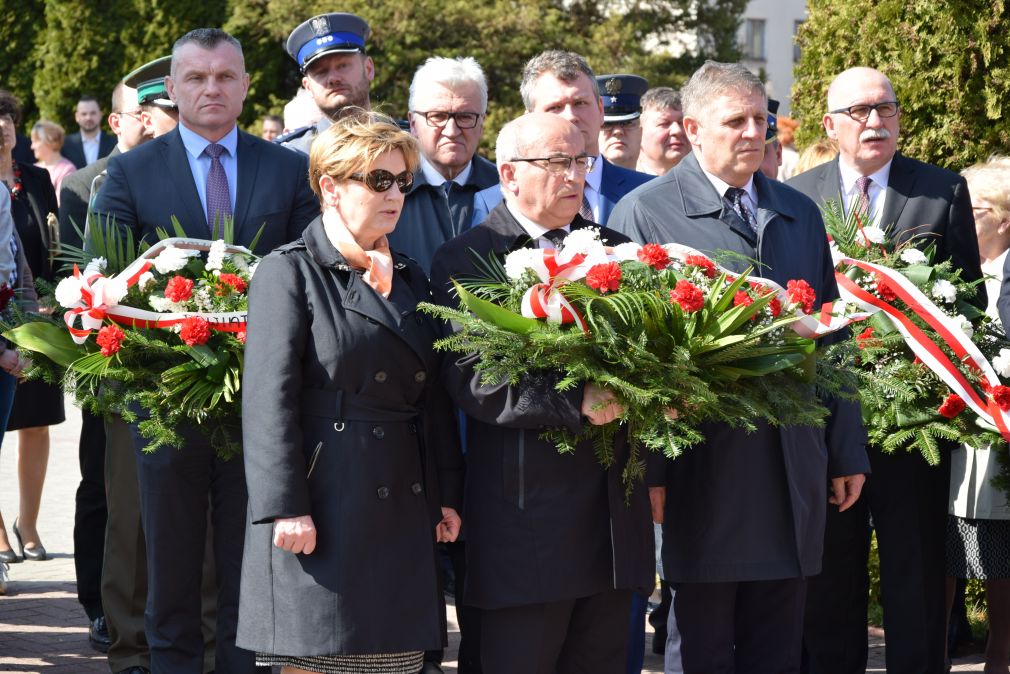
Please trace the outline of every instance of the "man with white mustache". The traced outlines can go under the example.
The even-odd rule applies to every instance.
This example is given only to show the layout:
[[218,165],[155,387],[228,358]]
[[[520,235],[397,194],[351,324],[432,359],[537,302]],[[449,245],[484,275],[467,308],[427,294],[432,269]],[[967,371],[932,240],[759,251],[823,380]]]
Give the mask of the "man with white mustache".
[[[864,488],[865,497],[845,512],[828,510],[822,573],[809,581],[804,629],[805,671],[816,674],[865,672],[867,655],[868,556],[870,541],[870,515],[877,533],[880,558],[881,595],[887,639],[886,669],[889,674],[930,674],[944,672],[945,621],[944,616],[945,537],[949,471],[949,452],[941,452],[942,465],[931,467],[916,453],[885,455],[876,447],[867,447],[872,471]],[[828,136],[839,142],[839,158],[792,178],[788,183],[819,203],[840,199],[848,212],[855,208],[886,230],[895,244],[915,239],[919,246],[936,245],[935,263],[950,259],[964,280],[982,279],[971,201],[965,180],[953,172],[900,155],[897,150],[901,109],[889,78],[872,68],[858,67],[841,72],[830,85],[823,124]],[[985,289],[980,283],[974,302],[981,308],[986,306]]]

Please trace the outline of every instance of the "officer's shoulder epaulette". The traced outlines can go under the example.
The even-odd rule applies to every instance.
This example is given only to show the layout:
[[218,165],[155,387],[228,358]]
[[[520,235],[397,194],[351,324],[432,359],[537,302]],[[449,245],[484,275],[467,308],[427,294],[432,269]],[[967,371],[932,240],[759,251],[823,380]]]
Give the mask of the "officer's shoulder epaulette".
[[282,144],[300,138],[310,131],[310,130],[315,128],[315,125],[308,125],[298,128],[276,137],[273,141],[276,144]]

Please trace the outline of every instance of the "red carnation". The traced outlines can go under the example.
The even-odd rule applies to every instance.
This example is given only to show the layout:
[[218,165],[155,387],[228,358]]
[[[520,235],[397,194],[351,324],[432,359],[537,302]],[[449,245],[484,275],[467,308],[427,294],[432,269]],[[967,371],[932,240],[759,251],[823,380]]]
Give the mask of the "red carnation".
[[617,262],[608,262],[610,263],[598,264],[590,268],[585,278],[586,284],[604,294],[610,291],[616,291],[619,287],[622,275],[620,267]]
[[813,304],[816,296],[815,291],[805,280],[789,280],[787,284],[787,292],[790,302],[802,305],[804,313],[809,314],[813,312]]
[[246,331],[240,331],[236,333],[236,337],[241,343],[245,344],[246,342]]
[[691,313],[700,310],[704,305],[705,299],[702,290],[687,280],[679,280],[674,289],[670,291],[670,301],[679,305],[684,312]]
[[706,257],[701,255],[688,255],[685,259],[685,263],[690,266],[694,266],[702,269],[708,278],[715,278],[717,274],[716,268],[714,262]]
[[873,338],[874,330],[872,327],[868,327],[856,337],[859,349],[863,349],[870,345],[868,342]]
[[670,259],[666,250],[660,244],[648,243],[638,250],[637,256],[640,261],[658,270],[664,269],[669,265]]
[[745,291],[740,290],[735,293],[734,300],[734,306],[741,306],[739,305],[750,306],[754,302],[753,298]]
[[101,348],[101,354],[106,357],[110,357],[120,350],[122,342],[125,340],[126,335],[117,325],[109,325],[100,329],[96,338],[96,342]]
[[897,299],[897,296],[893,289],[889,286],[882,274],[876,271],[875,275],[877,292],[880,297],[887,302],[891,302]]
[[1010,410],[1010,387],[999,385],[991,388],[991,394],[993,399],[1001,410],[1005,412]]
[[7,283],[0,284],[0,312],[6,309],[10,302],[15,296],[15,291],[9,287]]
[[938,409],[939,414],[948,419],[953,419],[958,415],[966,408],[966,404],[962,398],[954,393],[950,393],[945,399]]
[[165,297],[171,301],[176,303],[185,301],[191,297],[194,283],[193,281],[184,277],[177,275],[170,279],[165,288]]
[[195,316],[190,316],[181,321],[180,339],[190,347],[204,344],[209,340],[211,332],[209,324],[205,319]]
[[772,317],[776,318],[780,316],[782,309],[781,301],[776,297],[769,302],[768,307],[771,313]]
[[245,292],[248,284],[240,277],[234,274],[227,273],[223,273],[218,276],[218,287],[216,291],[218,295],[223,295],[230,290],[239,293]]

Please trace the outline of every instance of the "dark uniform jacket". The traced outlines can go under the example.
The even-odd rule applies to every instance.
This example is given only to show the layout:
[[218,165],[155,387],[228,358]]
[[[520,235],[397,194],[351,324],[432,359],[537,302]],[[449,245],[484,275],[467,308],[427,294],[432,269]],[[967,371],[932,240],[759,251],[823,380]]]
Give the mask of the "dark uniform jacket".
[[273,142],[289,149],[297,151],[307,156],[309,152],[314,139],[332,125],[332,121],[324,115],[319,121],[314,124],[298,128],[275,138]]
[[58,219],[59,223],[60,243],[78,247],[83,244],[77,230],[84,232],[89,208],[91,204],[93,183],[95,178],[104,172],[110,159],[122,153],[117,146],[110,154],[83,168],[68,175],[61,184]]
[[435,252],[441,245],[470,227],[474,209],[474,196],[481,190],[498,184],[497,166],[476,154],[472,161],[472,169],[466,183],[462,185],[453,185],[448,196],[440,185],[429,184],[424,173],[420,170],[415,173],[413,186],[405,198],[403,208],[396,229],[389,237],[390,245],[417,261],[426,272],[430,272],[431,262]]
[[[832,401],[833,414],[827,428],[759,426],[755,434],[717,424],[704,427],[705,441],[685,451],[681,458],[665,462],[667,495],[665,514],[663,562],[666,580],[673,582],[721,582],[782,579],[813,575],[820,571],[829,478],[869,472],[864,432],[857,404]],[[816,290],[816,304],[838,297],[830,251],[820,214],[812,201],[790,188],[756,173],[754,179],[758,195],[757,236],[723,202],[692,153],[665,175],[630,193],[617,207],[611,217],[611,227],[642,243],[681,243],[718,258],[720,250],[736,253],[741,257],[719,260],[727,268],[740,274],[750,265],[740,258],[760,261],[762,267],[752,272],[785,286],[790,279],[804,279]]]
[[[386,301],[362,280],[361,272],[352,270],[325,235],[321,219],[313,221],[300,239],[261,260],[251,284],[248,338],[242,390],[244,455],[249,497],[249,517],[243,562],[238,645],[250,650],[291,655],[405,652],[439,648],[444,645],[436,566],[435,531],[442,505],[459,509],[462,487],[462,461],[452,407],[439,381],[441,360],[432,348],[441,324],[417,309],[418,302],[430,300],[426,276],[418,266],[397,252],[391,296]],[[310,514],[317,529],[317,548],[309,555],[286,553],[271,544],[274,519]]]
[[[600,466],[589,442],[579,446],[574,453],[561,455],[553,444],[538,437],[546,427],[566,427],[575,433],[586,423],[581,416],[582,387],[562,393],[553,388],[561,373],[532,369],[517,386],[484,384],[475,369],[476,355],[446,357],[445,383],[456,405],[466,414],[467,469],[465,495],[467,573],[464,602],[486,609],[577,599],[612,589],[633,589],[648,594],[653,586],[655,568],[653,532],[645,484],[637,485],[627,504],[621,475],[628,453],[626,433],[617,433],[614,465],[607,471]],[[444,245],[436,254],[432,268],[432,290],[439,304],[456,305],[449,289],[451,278],[479,277],[473,252],[485,258],[492,253],[502,258],[509,252],[531,244],[528,236],[502,203],[481,223]],[[627,238],[603,228],[603,237],[614,246]],[[576,215],[572,228],[594,225]]]

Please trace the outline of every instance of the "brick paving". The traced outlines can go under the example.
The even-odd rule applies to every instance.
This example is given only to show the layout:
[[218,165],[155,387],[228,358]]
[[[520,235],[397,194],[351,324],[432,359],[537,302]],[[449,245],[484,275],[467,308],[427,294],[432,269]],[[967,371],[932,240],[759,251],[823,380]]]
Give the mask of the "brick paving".
[[[109,670],[104,657],[90,648],[87,638],[87,619],[76,598],[72,535],[75,493],[79,479],[77,452],[80,418],[78,410],[67,403],[68,421],[51,429],[52,447],[39,524],[40,535],[52,559],[44,562],[24,562],[11,566],[7,595],[0,597],[0,674],[11,672],[58,674],[107,674]],[[0,508],[11,536],[10,526],[17,512],[16,466],[16,432],[6,435],[0,451]],[[884,642],[880,631],[871,631],[869,673],[884,672]],[[450,646],[444,662],[445,672],[455,674],[458,637],[454,608],[449,609]],[[644,674],[662,673],[662,659],[651,652],[652,627],[648,627]],[[956,660],[953,672],[982,672],[981,659],[978,655]]]

